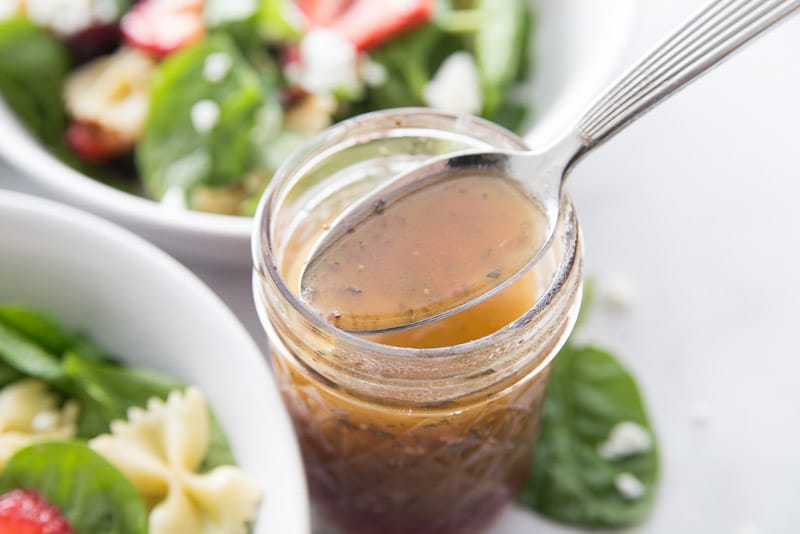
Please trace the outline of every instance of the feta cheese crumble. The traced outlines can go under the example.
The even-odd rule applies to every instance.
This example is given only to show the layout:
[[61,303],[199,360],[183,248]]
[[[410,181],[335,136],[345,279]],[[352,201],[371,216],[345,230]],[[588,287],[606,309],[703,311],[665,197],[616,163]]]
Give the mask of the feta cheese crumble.
[[388,72],[385,66],[378,62],[367,59],[360,64],[359,73],[365,84],[370,87],[379,87],[385,84],[388,79]]
[[180,186],[173,186],[168,188],[162,197],[160,203],[164,206],[171,209],[181,210],[187,208],[185,192]]
[[329,93],[336,90],[353,91],[358,91],[360,87],[358,72],[358,55],[356,49],[346,38],[336,31],[322,28],[311,31],[302,40],[300,44],[300,52],[302,64],[294,74],[297,78],[297,82],[308,91],[319,93]]
[[711,408],[706,402],[697,402],[690,407],[689,417],[693,425],[697,427],[705,427],[710,423],[711,417]]
[[614,480],[614,483],[617,490],[624,498],[632,500],[640,498],[644,495],[646,489],[643,483],[634,475],[628,472],[618,473]]
[[31,428],[37,432],[44,432],[56,429],[60,422],[60,417],[55,411],[43,411],[36,414],[31,421]]
[[116,0],[94,0],[92,7],[93,18],[100,23],[107,24],[113,22],[120,14]]
[[227,54],[223,52],[217,52],[209,55],[204,62],[203,75],[206,80],[212,83],[218,82],[225,78],[232,66],[232,58]]
[[614,460],[631,456],[645,452],[651,449],[652,445],[652,439],[647,429],[637,423],[629,421],[625,421],[617,424],[611,431],[607,440],[598,446],[598,454],[603,458],[607,460]]
[[597,296],[599,300],[613,310],[622,311],[626,311],[630,309],[636,300],[637,294],[636,283],[629,277],[617,274],[602,277],[597,280]]
[[250,16],[255,13],[258,8],[257,0],[217,0],[206,2],[204,17],[207,22],[210,26],[215,26],[227,22],[241,20]]
[[478,68],[472,55],[464,50],[452,54],[442,64],[432,79],[425,87],[423,91],[423,98],[428,106],[449,112],[465,114],[479,114],[482,108],[482,95],[479,72]]
[[201,134],[206,133],[215,127],[218,121],[220,112],[218,104],[211,100],[200,100],[193,105],[190,112],[192,124],[196,131]]

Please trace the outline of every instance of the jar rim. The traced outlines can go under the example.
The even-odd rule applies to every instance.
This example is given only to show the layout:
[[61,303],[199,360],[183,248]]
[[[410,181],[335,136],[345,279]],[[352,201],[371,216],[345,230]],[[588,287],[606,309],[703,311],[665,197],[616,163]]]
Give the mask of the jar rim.
[[[268,277],[296,313],[314,329],[355,351],[379,352],[382,357],[401,361],[411,359],[418,361],[422,352],[425,360],[443,363],[456,359],[506,332],[532,322],[547,310],[573,271],[579,258],[579,229],[572,205],[568,198],[564,198],[560,219],[563,226],[567,245],[546,288],[539,296],[533,306],[515,320],[487,336],[451,346],[431,348],[413,348],[384,345],[336,328],[317,314],[291,290],[281,274],[273,256],[272,211],[278,201],[279,186],[284,182],[291,183],[291,179],[307,162],[309,155],[335,147],[344,148],[364,141],[357,135],[377,130],[380,126],[402,128],[410,121],[427,120],[437,123],[455,125],[475,141],[491,135],[509,144],[510,148],[527,149],[524,139],[500,126],[479,117],[457,115],[425,108],[399,108],[368,113],[338,123],[309,140],[289,157],[277,170],[270,184],[260,200],[255,217],[251,245],[255,274]],[[432,131],[436,130],[435,126],[424,128]],[[480,132],[470,132],[471,128]],[[356,137],[347,142],[348,137]]]

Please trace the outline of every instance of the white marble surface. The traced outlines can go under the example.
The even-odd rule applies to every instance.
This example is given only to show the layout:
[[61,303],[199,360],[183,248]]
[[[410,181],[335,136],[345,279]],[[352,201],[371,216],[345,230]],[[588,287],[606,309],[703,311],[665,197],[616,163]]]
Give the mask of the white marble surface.
[[[782,25],[714,72],[637,123],[580,165],[568,184],[586,233],[586,270],[601,281],[617,278],[631,284],[635,295],[629,311],[604,315],[592,323],[586,335],[617,352],[638,376],[660,439],[663,459],[662,482],[652,518],[634,532],[651,534],[779,534],[800,532],[800,517],[794,508],[800,500],[800,345],[797,338],[800,304],[800,210],[796,206],[800,193],[800,16]],[[643,0],[626,59],[633,60],[700,4],[698,0]],[[198,272],[233,307],[259,342],[262,338],[251,304],[248,272],[217,271]],[[492,529],[490,534],[582,532],[551,524],[514,508]],[[0,168],[0,186],[26,187]]]

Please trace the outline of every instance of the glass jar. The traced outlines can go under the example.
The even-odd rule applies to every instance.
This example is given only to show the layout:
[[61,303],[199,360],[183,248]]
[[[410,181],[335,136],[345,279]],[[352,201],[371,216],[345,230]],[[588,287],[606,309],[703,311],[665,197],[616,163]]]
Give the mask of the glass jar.
[[380,111],[338,124],[309,142],[280,168],[260,205],[253,238],[255,301],[267,335],[274,372],[298,436],[305,463],[312,500],[322,516],[348,533],[465,533],[479,530],[517,495],[528,474],[550,364],[572,329],[583,291],[580,230],[571,203],[565,196],[557,235],[545,258],[530,273],[536,283],[519,282],[504,291],[525,303],[507,322],[479,338],[437,348],[411,348],[389,345],[338,330],[316,315],[298,296],[299,272],[311,246],[332,220],[350,202],[390,176],[428,157],[469,148],[525,148],[521,138],[487,121],[419,109]]

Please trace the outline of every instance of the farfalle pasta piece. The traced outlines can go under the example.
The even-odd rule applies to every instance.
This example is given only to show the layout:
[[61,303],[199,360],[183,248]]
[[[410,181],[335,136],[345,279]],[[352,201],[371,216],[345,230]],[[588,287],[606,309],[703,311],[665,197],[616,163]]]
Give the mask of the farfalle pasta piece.
[[146,409],[133,408],[128,411],[128,421],[114,421],[111,426],[111,434],[102,435],[90,441],[90,446],[119,468],[135,485],[151,509],[149,520],[149,534],[169,534],[177,532],[190,532],[198,534],[243,534],[247,532],[247,525],[255,519],[261,498],[261,491],[257,484],[238,468],[231,466],[222,466],[202,474],[196,472],[207,452],[209,437],[208,410],[204,399],[198,388],[189,388],[183,393],[176,391],[171,393],[166,402],[151,398]]
[[69,439],[75,436],[78,407],[77,402],[69,401],[60,407],[58,398],[43,381],[28,378],[20,380],[4,387],[0,392],[0,470],[4,468],[10,457],[20,449],[41,440],[60,439]]

